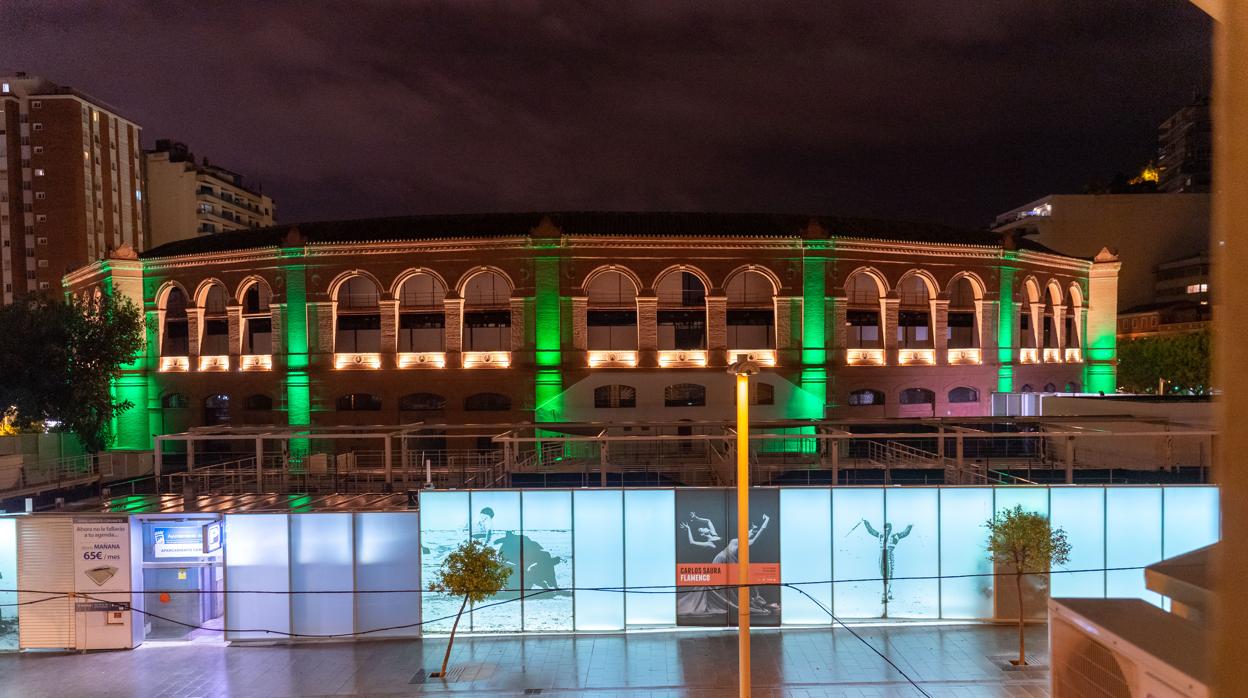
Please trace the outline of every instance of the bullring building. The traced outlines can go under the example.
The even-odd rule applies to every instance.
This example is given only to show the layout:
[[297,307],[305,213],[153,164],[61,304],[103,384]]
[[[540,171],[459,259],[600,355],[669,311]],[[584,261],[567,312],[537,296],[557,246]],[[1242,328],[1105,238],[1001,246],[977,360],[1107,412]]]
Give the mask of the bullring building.
[[749,396],[758,419],[985,416],[994,392],[1110,392],[1114,389],[1117,258],[1105,251],[1092,260],[1067,256],[1021,237],[927,225],[829,217],[750,214],[573,213],[422,216],[305,224],[226,233],[170,243],[137,255],[126,248],[64,277],[67,292],[86,296],[111,289],[134,299],[150,319],[145,353],[127,367],[114,392],[136,406],[117,418],[117,448],[151,448],[152,436],[204,425],[361,425],[409,423],[626,422],[725,419],[732,413],[734,394],[725,366],[745,354],[764,367]]

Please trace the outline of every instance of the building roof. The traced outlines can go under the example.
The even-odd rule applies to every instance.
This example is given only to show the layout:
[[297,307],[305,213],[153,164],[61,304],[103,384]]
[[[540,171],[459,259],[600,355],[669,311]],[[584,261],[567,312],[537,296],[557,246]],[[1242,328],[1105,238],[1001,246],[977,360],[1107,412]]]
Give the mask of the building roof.
[[[1003,239],[998,233],[911,222],[789,214],[642,212],[526,212],[411,216],[303,223],[221,233],[171,242],[142,253],[143,258],[164,257],[279,246],[295,228],[306,243],[321,244],[451,238],[523,237],[532,234],[546,217],[566,236],[681,237],[802,237],[814,221],[832,237],[840,237],[1000,247]],[[1018,239],[1020,249],[1059,254],[1031,240]]]

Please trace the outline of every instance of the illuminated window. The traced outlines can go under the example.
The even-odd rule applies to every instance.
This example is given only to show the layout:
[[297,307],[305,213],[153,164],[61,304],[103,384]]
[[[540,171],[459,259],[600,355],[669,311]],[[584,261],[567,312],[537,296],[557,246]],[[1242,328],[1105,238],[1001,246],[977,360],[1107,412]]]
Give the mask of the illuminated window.
[[223,286],[214,283],[205,293],[203,307],[204,326],[199,354],[207,356],[222,356],[229,353],[229,326],[226,309],[226,293]]
[[954,282],[951,289],[949,308],[947,316],[947,330],[948,348],[955,349],[976,348],[978,344],[978,333],[975,325],[976,321],[975,303],[976,299],[975,288],[970,279],[964,276]]
[[496,272],[486,271],[474,275],[464,287],[463,349],[467,351],[510,351],[511,314],[509,305],[511,289],[506,279]]
[[658,307],[657,316],[659,350],[700,350],[706,348],[706,323],[705,286],[697,275],[687,271],[676,271],[666,275],[656,283]]
[[636,408],[636,389],[630,385],[602,385],[594,389],[594,408]]
[[868,274],[859,272],[846,281],[845,288],[848,303],[847,318],[847,347],[852,348],[878,348],[882,346],[882,336],[880,318],[880,305],[881,289],[875,278]]
[[867,389],[853,391],[849,394],[848,401],[849,406],[864,406],[881,405],[885,404],[885,396],[882,391]]
[[444,305],[446,289],[438,279],[430,274],[418,273],[404,281],[399,293],[399,320],[398,351],[403,352],[440,352],[444,350],[444,338],[445,322]]
[[369,393],[354,393],[341,396],[336,400],[336,411],[380,411],[382,408],[382,401],[380,397]]
[[773,286],[769,278],[760,272],[747,271],[736,275],[729,282],[725,290],[727,301],[727,346],[731,349],[775,349]]
[[589,350],[635,350],[637,346],[637,335],[636,288],[634,282],[626,275],[617,271],[606,271],[595,276],[585,290],[588,298],[586,318]]
[[478,393],[467,397],[464,401],[464,411],[506,411],[511,409],[511,400],[508,396],[496,393]]
[[34,176],[41,177],[45,176],[46,172],[43,168],[34,168]]
[[251,284],[244,294],[243,305],[243,353],[257,355],[272,354],[272,321],[270,311],[271,292],[266,284],[257,280]]
[[687,383],[668,385],[665,389],[665,407],[689,407],[706,405],[706,390],[704,385]]

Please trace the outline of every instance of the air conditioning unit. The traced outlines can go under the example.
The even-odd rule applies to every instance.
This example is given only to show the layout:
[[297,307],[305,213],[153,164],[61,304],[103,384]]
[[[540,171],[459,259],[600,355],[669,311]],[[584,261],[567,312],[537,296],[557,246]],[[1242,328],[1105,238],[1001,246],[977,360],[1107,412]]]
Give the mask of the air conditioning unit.
[[1082,698],[1089,696],[1108,698],[1205,698],[1209,695],[1204,628],[1139,599],[1056,599],[1050,601],[1050,654],[1052,693],[1053,698]]

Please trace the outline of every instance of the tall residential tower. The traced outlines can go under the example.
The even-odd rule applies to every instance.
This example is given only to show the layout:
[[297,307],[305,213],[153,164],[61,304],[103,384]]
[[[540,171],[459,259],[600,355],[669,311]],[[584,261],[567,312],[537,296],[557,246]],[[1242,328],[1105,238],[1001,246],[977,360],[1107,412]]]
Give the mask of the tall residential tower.
[[23,72],[0,77],[0,276],[0,302],[7,304],[25,293],[60,289],[62,275],[95,260],[126,244],[138,250],[145,246],[140,127],[104,103],[78,91]]

